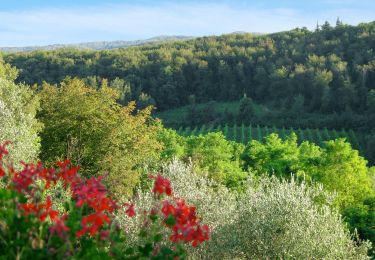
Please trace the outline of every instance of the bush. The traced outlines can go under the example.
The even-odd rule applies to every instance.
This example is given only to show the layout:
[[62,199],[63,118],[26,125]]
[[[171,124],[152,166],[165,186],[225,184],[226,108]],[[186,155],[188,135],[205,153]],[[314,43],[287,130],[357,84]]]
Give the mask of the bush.
[[[274,178],[266,178],[259,181],[249,181],[246,192],[242,195],[229,191],[226,187],[216,183],[206,176],[194,173],[191,166],[187,166],[175,160],[164,166],[161,175],[169,179],[178,196],[184,197],[186,201],[197,206],[197,212],[210,227],[211,235],[210,240],[199,248],[188,247],[189,256],[195,259],[236,259],[241,258],[250,259],[297,258],[305,259],[318,258],[333,259],[331,258],[350,259],[366,258],[366,254],[369,244],[365,243],[355,244],[337,212],[331,210],[329,205],[333,200],[333,196],[323,191],[321,186],[309,187],[306,183],[298,184],[293,180],[290,182],[278,180]],[[123,214],[119,214],[118,219],[122,226],[127,227],[128,235],[133,244],[139,243],[136,228],[144,220],[140,217],[130,218]],[[136,212],[148,211],[153,205],[152,199],[153,195],[151,190],[138,190],[133,200]]]
[[[0,145],[0,176],[5,188],[0,189],[1,224],[0,231],[0,258],[5,259],[23,259],[34,258],[41,259],[58,258],[86,259],[90,258],[101,259],[142,259],[146,258],[165,259],[186,258],[185,244],[191,244],[194,248],[208,239],[209,230],[207,225],[202,225],[196,214],[195,206],[190,206],[183,199],[173,196],[169,180],[164,178],[159,175],[154,177],[153,198],[154,205],[150,210],[141,214],[144,220],[141,226],[137,228],[141,243],[134,247],[126,242],[126,238],[115,220],[115,212],[120,210],[130,218],[135,216],[134,204],[126,203],[122,206],[108,196],[101,177],[87,179],[81,178],[78,174],[79,167],[69,167],[70,161],[57,162],[58,168],[46,168],[40,163],[36,164],[25,164],[21,171],[15,171],[13,165],[5,162],[3,157],[9,153],[4,145]],[[70,197],[58,195],[55,191],[62,188],[64,194]],[[65,201],[65,205],[61,209],[61,201]],[[57,185],[62,182],[62,186]]]
[[[176,196],[185,198],[186,202],[190,204],[196,205],[197,213],[205,222],[210,228],[210,240],[198,247],[188,247],[188,255],[195,259],[199,259],[208,255],[215,255],[214,252],[218,250],[215,241],[217,228],[221,226],[225,223],[231,223],[232,219],[232,214],[236,209],[236,198],[235,193],[230,192],[226,187],[216,183],[206,176],[194,173],[191,166],[187,166],[178,160],[174,160],[170,163],[164,165],[161,175],[170,180]],[[126,229],[129,244],[136,245],[140,243],[140,239],[137,235],[140,227],[144,220],[141,213],[145,211],[149,211],[154,204],[152,188],[144,190],[138,189],[132,201],[134,203],[137,214],[134,218],[130,218],[125,214],[120,213],[117,218],[122,227]]]
[[177,134],[176,131],[169,129],[160,129],[158,137],[164,147],[161,153],[161,157],[165,161],[169,161],[175,157],[186,162],[191,161],[195,172],[201,174],[208,174],[210,178],[222,184],[224,184],[229,188],[236,190],[241,190],[244,182],[246,179],[248,174],[242,170],[240,163],[240,155],[243,151],[244,147],[243,145],[232,141],[228,141],[221,132],[212,132],[204,135],[183,137]]
[[[339,209],[352,230],[356,228],[363,239],[369,239],[374,243],[373,228],[372,221],[373,217],[372,204],[370,202],[375,195],[371,177],[371,169],[367,167],[367,161],[344,139],[338,139],[325,142],[323,149],[315,144],[304,141],[298,146],[297,138],[295,134],[290,135],[286,140],[282,140],[277,134],[272,134],[267,137],[263,143],[256,141],[251,141],[246,147],[242,155],[244,163],[245,169],[249,169],[261,175],[265,173],[271,174],[281,177],[288,178],[293,173],[300,177],[323,184],[325,189],[330,192],[336,192],[337,195],[333,206]],[[363,220],[368,217],[368,221]],[[365,213],[366,217],[362,217]]]
[[222,245],[221,258],[232,258],[236,256],[248,259],[367,259],[367,252],[371,244],[367,242],[354,242],[338,213],[331,210],[328,204],[324,203],[330,201],[330,195],[324,192],[321,186],[310,186],[305,183],[298,184],[294,179],[287,181],[272,177],[262,179],[256,185],[250,184],[246,193],[242,195],[238,202],[238,209],[233,216],[234,222],[222,226],[220,232],[223,238]]
[[17,163],[16,167],[19,167],[18,162],[22,160],[27,161],[32,161],[36,160],[39,152],[40,144],[40,139],[38,135],[41,128],[41,126],[35,118],[39,103],[32,90],[23,85],[18,85],[13,82],[17,76],[17,70],[6,64],[3,64],[0,58],[0,120],[1,124],[0,129],[0,140],[15,140],[9,147],[12,155],[8,158]]

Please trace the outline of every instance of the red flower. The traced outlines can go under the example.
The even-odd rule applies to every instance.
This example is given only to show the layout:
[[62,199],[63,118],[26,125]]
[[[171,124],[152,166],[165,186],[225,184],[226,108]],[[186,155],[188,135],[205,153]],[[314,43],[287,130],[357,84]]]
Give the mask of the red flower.
[[69,229],[65,224],[65,220],[66,220],[68,216],[66,214],[61,218],[55,218],[53,224],[49,229],[51,234],[52,235],[56,234],[57,235],[62,239],[66,238],[66,234],[69,230]]
[[44,210],[43,214],[42,212],[39,217],[40,221],[44,221],[48,215],[52,221],[58,218],[59,214],[58,212],[52,209],[52,201],[50,197],[48,196],[45,204],[41,204],[39,208]]
[[[75,233],[77,238],[86,235],[94,236],[98,234],[100,239],[104,240],[108,239],[110,232],[108,228],[112,221],[113,213],[118,207],[115,201],[108,197],[106,189],[102,182],[102,177],[86,179],[81,178],[78,173],[79,167],[71,167],[69,161],[57,162],[58,169],[50,168],[45,168],[40,162],[36,164],[29,164],[23,163],[24,168],[20,171],[16,171],[11,164],[7,165],[2,161],[3,157],[9,153],[5,147],[10,142],[0,145],[0,177],[8,174],[11,178],[12,184],[8,187],[22,194],[29,202],[18,204],[18,207],[24,215],[34,214],[42,223],[49,217],[52,221],[50,229],[51,235],[56,235],[63,239],[68,239],[69,228],[65,222],[68,217],[66,214],[60,218],[58,212],[53,209],[53,202],[49,196],[44,203],[35,195],[55,185],[58,180],[63,181],[65,189],[70,189],[76,207],[82,207],[86,205],[84,213],[87,209],[89,214],[81,217],[81,229]],[[169,238],[172,242],[178,242],[191,243],[194,247],[207,240],[209,236],[209,228],[205,225],[201,225],[197,219],[195,207],[187,205],[183,199],[174,199],[172,202],[168,201],[164,201],[161,208],[154,206],[149,213],[151,220],[157,219],[157,215],[161,215],[165,226],[171,230],[171,234]],[[169,196],[173,195],[170,181],[160,175],[156,176],[151,176],[154,180],[153,192],[157,195],[165,194]],[[135,208],[133,203],[125,203],[125,214],[130,217],[136,216]],[[39,185],[39,179],[45,183],[44,188]],[[146,226],[150,219],[146,219],[144,225]],[[154,196],[160,199],[161,196]]]
[[197,226],[197,229],[191,234],[192,238],[192,246],[195,247],[199,245],[201,243],[209,239],[209,229],[207,225],[202,225],[204,226]]
[[104,185],[101,183],[102,177],[96,178],[91,178],[83,182],[78,182],[74,184],[73,191],[73,195],[77,201],[76,203],[77,207],[82,207],[85,203],[97,212],[106,210],[109,212],[113,212],[117,207],[116,203],[111,199],[107,197],[107,193]]
[[172,194],[172,190],[170,185],[170,181],[168,179],[164,178],[159,174],[158,176],[151,176],[150,178],[156,179],[155,180],[154,187],[152,191],[155,193],[161,194],[165,193],[166,195],[171,196]]
[[5,141],[4,143],[0,145],[0,160],[2,160],[3,156],[8,155],[9,152],[8,151],[6,148],[6,146],[10,144],[12,142],[8,141]]
[[162,213],[163,213],[165,217],[167,217],[172,214],[173,216],[175,212],[175,208],[169,201],[165,201],[163,202]]
[[5,172],[6,173],[2,166],[0,164],[0,177],[1,177],[5,176]]
[[24,211],[23,212],[25,216],[29,215],[30,214],[35,214],[39,219],[39,220],[43,222],[49,216],[51,220],[55,220],[58,218],[59,214],[58,212],[52,209],[52,202],[50,197],[47,197],[47,201],[44,203],[34,204],[36,203],[24,203],[19,205],[19,208]]
[[125,212],[127,216],[131,218],[135,216],[136,214],[134,207],[134,204],[132,203],[126,203],[124,204],[127,208]]
[[73,167],[69,167],[70,161],[68,160],[63,161],[65,162],[58,162],[56,163],[58,166],[60,170],[59,176],[58,177],[64,181],[65,187],[69,186],[68,185],[68,184],[72,185],[80,181],[78,177],[78,171],[80,167],[79,166]]
[[90,233],[91,236],[94,236],[101,227],[105,224],[109,224],[111,221],[110,217],[105,214],[101,212],[97,213],[94,213],[87,216],[83,217],[81,223],[83,228],[76,233],[76,237],[78,238],[82,236],[86,233]]
[[107,230],[102,230],[100,233],[100,239],[103,240],[107,240],[109,236],[110,232]]
[[[196,208],[187,206],[183,199],[176,199],[176,205],[174,205],[168,201],[163,202],[162,212],[164,216],[164,222],[167,227],[171,228],[172,232],[170,236],[170,240],[175,243],[181,241],[189,243],[191,242],[194,247],[205,241],[209,239],[209,231],[208,226],[204,225],[202,226],[198,223],[196,215]],[[171,216],[173,219],[172,223],[170,220]]]
[[23,210],[23,211],[26,216],[30,214],[36,214],[38,213],[38,209],[37,205],[36,205],[32,203],[22,203],[24,204],[19,204],[19,208]]

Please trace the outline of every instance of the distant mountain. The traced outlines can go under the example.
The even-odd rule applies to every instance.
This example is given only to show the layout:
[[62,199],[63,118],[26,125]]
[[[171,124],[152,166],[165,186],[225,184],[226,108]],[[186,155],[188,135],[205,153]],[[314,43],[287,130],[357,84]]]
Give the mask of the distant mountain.
[[187,40],[195,38],[190,36],[168,36],[162,35],[143,40],[125,41],[103,41],[89,42],[73,44],[57,44],[42,46],[37,46],[15,47],[0,47],[0,51],[11,53],[20,52],[28,52],[38,50],[54,50],[64,48],[88,49],[91,50],[107,50],[119,48],[124,48],[132,46],[139,46],[149,44],[160,43],[170,41],[176,41]]
[[258,35],[263,35],[264,33],[257,32],[253,32],[239,31],[235,31],[231,33],[228,34],[239,35],[247,34]]

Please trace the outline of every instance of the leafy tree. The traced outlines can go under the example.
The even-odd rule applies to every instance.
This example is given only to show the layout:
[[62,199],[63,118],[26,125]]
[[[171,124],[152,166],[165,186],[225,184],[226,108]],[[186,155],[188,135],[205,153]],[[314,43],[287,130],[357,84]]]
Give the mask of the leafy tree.
[[244,168],[247,170],[253,170],[259,173],[263,173],[274,174],[278,176],[290,176],[293,171],[293,167],[298,161],[298,152],[297,137],[294,133],[284,141],[275,133],[274,133],[265,138],[265,143],[254,140],[249,142],[240,158],[244,161]]
[[241,99],[240,104],[238,115],[238,120],[241,122],[251,122],[254,116],[254,109],[252,99],[244,95],[245,96]]
[[131,101],[132,95],[131,89],[130,85],[125,82],[124,80],[117,77],[115,79],[110,82],[109,86],[112,88],[116,89],[119,93],[120,94],[119,101],[120,104],[125,105],[129,102]]
[[[131,93],[131,98],[142,102],[152,97],[158,110],[164,110],[189,104],[189,96],[194,95],[197,103],[204,103],[211,100],[222,101],[238,100],[245,92],[257,103],[269,105],[273,104],[292,103],[294,98],[301,94],[304,98],[306,110],[313,113],[330,112],[344,113],[348,106],[356,114],[361,115],[366,108],[367,93],[374,88],[373,83],[375,79],[373,41],[375,22],[360,24],[356,26],[345,25],[339,20],[334,28],[327,21],[320,30],[312,32],[304,28],[266,35],[245,34],[204,37],[184,42],[167,42],[156,45],[141,46],[123,49],[95,51],[68,49],[62,50],[7,54],[4,58],[9,63],[21,69],[19,81],[31,84],[44,82],[57,83],[67,76],[91,79],[92,85],[96,85],[104,78],[119,87],[122,97]],[[374,120],[365,117],[363,121],[367,123]],[[358,127],[352,118],[351,125]],[[121,81],[126,82],[126,87],[121,86]],[[315,123],[320,120],[313,118]]]
[[316,198],[326,198],[328,202],[330,195],[320,186],[312,186],[305,182],[300,183],[293,179],[289,181],[266,177],[255,183],[248,183],[246,192],[238,199],[237,206],[232,218],[216,231],[216,236],[223,238],[216,251],[221,257],[215,256],[210,258],[231,258],[235,256],[248,259],[282,259],[286,258],[297,259],[324,258],[333,259],[367,259],[367,254],[370,247],[369,243],[356,241],[350,234],[337,211],[330,208],[329,204],[317,205]]
[[367,165],[367,161],[343,139],[339,139],[325,142],[325,146],[322,148],[308,142],[304,142],[298,146],[296,135],[293,134],[284,141],[275,134],[271,134],[270,136],[266,137],[264,143],[256,141],[251,141],[246,147],[241,157],[244,162],[245,169],[256,171],[259,175],[266,173],[287,178],[294,174],[305,179],[317,182],[322,183],[326,190],[337,193],[334,204],[347,218],[347,221],[352,229],[357,228],[360,232],[361,238],[374,240],[373,231],[373,199],[375,195],[371,172]]
[[115,90],[103,85],[97,90],[88,87],[79,79],[66,80],[57,88],[48,84],[44,84],[40,93],[41,103],[41,110],[37,117],[46,125],[41,134],[42,140],[42,149],[41,158],[47,162],[68,159],[74,163],[82,166],[84,175],[88,176],[102,174],[109,171],[107,182],[112,192],[118,196],[130,194],[132,189],[138,181],[142,167],[156,159],[161,148],[160,143],[156,140],[159,124],[150,118],[151,107],[135,113],[135,104],[131,102],[128,106],[123,107],[117,104],[118,94]]
[[296,115],[304,111],[305,100],[303,96],[304,95],[299,95],[294,98],[293,103],[291,108],[291,112]]
[[322,155],[322,159],[319,165],[319,171],[312,176],[313,179],[323,183],[327,190],[336,191],[339,193],[336,203],[338,204],[340,208],[345,208],[351,205],[361,204],[367,197],[374,193],[371,187],[371,180],[368,173],[367,162],[364,158],[359,155],[358,151],[352,149],[351,145],[343,139],[336,139],[338,140],[326,142],[324,152]]
[[18,73],[16,69],[8,64],[4,64],[2,60],[0,60],[0,136],[0,142],[6,141],[11,141],[12,143],[9,148],[11,155],[10,159],[14,161],[18,167],[20,161],[33,161],[37,159],[40,146],[40,139],[38,135],[42,125],[35,119],[36,114],[39,107],[39,100],[31,89],[24,85],[14,83]]
[[211,178],[226,185],[228,187],[236,189],[240,189],[244,180],[246,179],[247,174],[241,170],[239,156],[242,153],[243,145],[232,142],[226,140],[222,133],[210,133],[206,135],[192,136],[186,137],[185,152],[182,159],[192,161],[194,168],[198,173],[206,173]]
[[143,109],[150,106],[154,106],[155,105],[155,101],[151,96],[147,94],[142,92],[139,96],[137,105],[139,109]]
[[158,139],[163,145],[163,149],[160,157],[163,159],[170,160],[174,158],[182,158],[185,153],[185,150],[186,142],[185,138],[177,134],[177,132],[171,129],[168,129],[164,128],[159,131],[158,135]]

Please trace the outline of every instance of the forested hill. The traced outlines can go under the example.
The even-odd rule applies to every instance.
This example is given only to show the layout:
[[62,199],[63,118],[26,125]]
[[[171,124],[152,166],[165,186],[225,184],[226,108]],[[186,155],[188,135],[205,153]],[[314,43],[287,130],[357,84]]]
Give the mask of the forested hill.
[[66,48],[78,49],[101,50],[107,50],[119,48],[124,48],[132,46],[143,46],[143,45],[159,43],[170,41],[187,40],[195,37],[183,36],[158,36],[147,39],[143,40],[124,41],[118,40],[120,41],[103,41],[89,42],[74,44],[56,44],[41,46],[12,47],[0,47],[0,51],[11,53],[20,52],[27,52],[39,50],[46,51],[61,49]]
[[327,22],[313,31],[299,28],[289,31],[265,35],[243,34],[233,34],[214,37],[203,37],[187,41],[169,42],[156,45],[101,51],[77,50],[35,51],[28,53],[5,54],[4,60],[20,69],[19,81],[30,84],[46,82],[56,83],[68,76],[86,78],[90,84],[94,85],[102,78],[107,78],[112,86],[118,88],[123,92],[122,101],[134,99],[155,104],[159,111],[182,106],[190,102],[203,103],[211,100],[222,101],[239,100],[245,94],[258,104],[275,104],[281,107],[292,107],[296,102],[308,113],[341,113],[348,111],[363,115],[375,112],[375,22],[360,24],[356,26],[345,25],[339,21],[333,27]]

